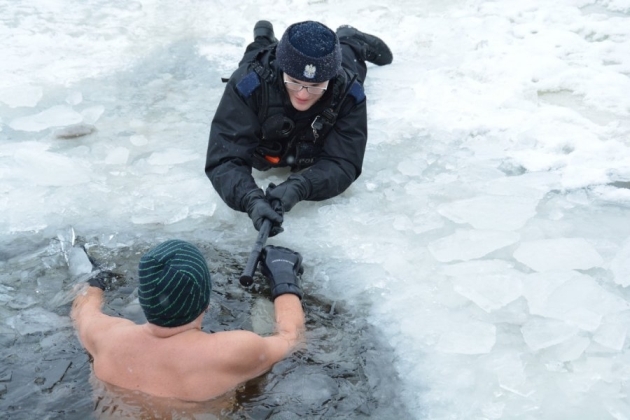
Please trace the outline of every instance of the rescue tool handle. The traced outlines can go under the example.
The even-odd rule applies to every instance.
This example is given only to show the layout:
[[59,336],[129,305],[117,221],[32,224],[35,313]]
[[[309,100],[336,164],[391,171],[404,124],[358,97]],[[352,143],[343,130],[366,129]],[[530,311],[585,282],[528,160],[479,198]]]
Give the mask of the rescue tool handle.
[[259,232],[258,237],[250,254],[245,268],[240,277],[240,284],[243,286],[248,287],[253,284],[253,277],[257,267],[262,249],[268,237],[272,227],[272,221],[268,219],[264,219]]
[[[253,284],[253,278],[259,261],[261,252],[273,228],[273,222],[269,219],[265,218],[261,225],[257,239],[250,254],[245,268],[239,280],[242,286],[248,287]],[[278,214],[283,215],[283,208],[281,200],[274,199],[270,203],[271,206]]]

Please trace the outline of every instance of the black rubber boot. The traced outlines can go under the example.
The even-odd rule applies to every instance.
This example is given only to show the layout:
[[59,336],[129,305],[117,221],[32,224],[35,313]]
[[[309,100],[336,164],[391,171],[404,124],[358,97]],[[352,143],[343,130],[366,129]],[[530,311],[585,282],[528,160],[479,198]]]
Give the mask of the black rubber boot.
[[267,38],[271,42],[277,42],[274,32],[272,23],[268,21],[264,20],[260,20],[255,24],[254,29],[254,41],[259,37]]
[[369,34],[364,33],[349,25],[343,25],[338,28],[336,32],[339,39],[350,38],[358,41],[362,44],[363,60],[370,62],[380,66],[390,64],[393,60],[393,55],[391,51],[384,41],[377,37]]

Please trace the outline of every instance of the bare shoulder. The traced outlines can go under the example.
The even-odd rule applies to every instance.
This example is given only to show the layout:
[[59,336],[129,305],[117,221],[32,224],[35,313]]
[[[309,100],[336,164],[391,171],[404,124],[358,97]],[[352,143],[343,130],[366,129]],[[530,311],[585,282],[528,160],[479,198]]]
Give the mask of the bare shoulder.
[[103,302],[103,292],[99,289],[92,287],[88,287],[80,291],[74,300],[71,312],[71,316],[80,340],[88,352],[92,354],[96,351],[97,342],[118,326],[132,324],[131,321],[121,318],[110,316],[103,313],[101,309]]
[[272,365],[286,356],[292,349],[292,344],[278,335],[264,337],[249,331],[238,330],[214,333],[209,335],[205,338],[206,345],[204,349],[206,356],[223,369],[228,370],[235,374],[244,375],[247,379],[255,377],[270,369]]
[[245,355],[252,353],[258,353],[267,346],[265,338],[257,334],[250,331],[240,330],[235,330],[208,334],[204,334],[203,343],[209,349],[222,350],[217,352],[216,355],[228,359],[232,358],[236,359],[241,358]]

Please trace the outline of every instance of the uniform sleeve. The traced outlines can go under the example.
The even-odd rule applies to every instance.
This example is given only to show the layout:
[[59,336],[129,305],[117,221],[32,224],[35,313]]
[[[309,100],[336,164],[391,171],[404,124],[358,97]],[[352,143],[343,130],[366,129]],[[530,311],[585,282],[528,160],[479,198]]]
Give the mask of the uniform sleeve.
[[309,181],[311,188],[311,194],[305,199],[313,201],[320,201],[337,196],[347,189],[361,174],[367,139],[367,110],[365,98],[356,105],[353,98],[345,99],[354,105],[344,115],[343,110],[348,107],[343,107],[335,125],[324,141],[324,146],[319,159],[314,165],[304,171],[301,175]]
[[256,114],[248,102],[236,91],[235,77],[232,77],[225,90],[211,124],[210,134],[208,144],[205,172],[218,194],[229,207],[236,210],[245,211],[241,203],[243,197],[249,192],[258,187],[252,175],[252,155],[259,142],[260,125]]

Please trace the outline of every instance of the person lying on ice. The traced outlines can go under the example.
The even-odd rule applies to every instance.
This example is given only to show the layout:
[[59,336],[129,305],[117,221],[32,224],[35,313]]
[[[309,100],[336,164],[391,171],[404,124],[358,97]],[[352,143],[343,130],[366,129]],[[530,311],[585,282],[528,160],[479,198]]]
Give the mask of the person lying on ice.
[[90,278],[89,284],[74,300],[71,314],[80,342],[92,358],[92,368],[96,377],[105,383],[155,396],[195,402],[206,401],[226,393],[239,385],[268,371],[274,364],[290,354],[301,341],[304,328],[304,313],[301,305],[302,291],[298,281],[302,258],[300,254],[283,247],[266,246],[261,253],[261,271],[268,280],[275,309],[276,334],[265,337],[243,330],[208,333],[201,330],[203,316],[210,303],[211,279],[206,260],[194,245],[180,240],[171,240],[158,245],[142,256],[139,265],[138,300],[148,322],[140,325],[123,318],[110,316],[101,312],[105,283],[101,277]]
[[[238,68],[230,77],[211,124],[205,171],[217,193],[230,208],[247,213],[258,231],[265,217],[273,222],[272,236],[282,231],[283,213],[289,211],[301,200],[321,201],[342,194],[361,174],[367,139],[367,120],[366,99],[363,87],[367,72],[366,62],[382,65],[390,64],[393,59],[391,51],[381,39],[346,25],[339,27],[336,33],[321,23],[313,21],[298,22],[288,27],[278,43],[269,21],[258,21],[254,28],[254,42],[248,45]],[[270,184],[265,193],[256,183],[252,175],[252,168],[263,171],[277,167],[288,167],[294,173],[278,186]],[[271,203],[278,200],[283,205],[272,207]]]

